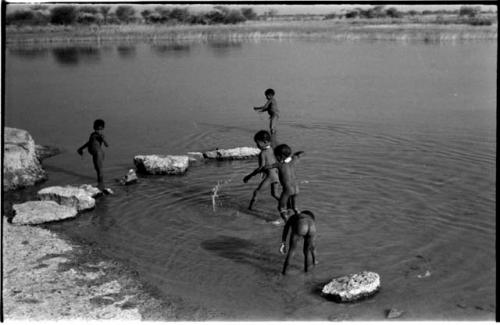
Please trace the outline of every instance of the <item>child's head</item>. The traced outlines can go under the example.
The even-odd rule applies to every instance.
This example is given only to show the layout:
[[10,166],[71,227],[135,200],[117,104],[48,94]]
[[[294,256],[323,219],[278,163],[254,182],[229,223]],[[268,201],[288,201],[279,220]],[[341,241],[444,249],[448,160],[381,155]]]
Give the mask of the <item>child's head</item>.
[[265,97],[268,99],[272,98],[273,96],[274,98],[275,92],[273,89],[269,88],[270,89],[266,89],[265,93]]
[[292,155],[292,151],[290,147],[289,146],[285,144],[280,144],[282,145],[278,145],[274,150],[274,153],[276,157],[279,161],[284,161],[284,160]]
[[105,124],[104,120],[100,119],[98,119],[94,121],[93,127],[95,131],[104,129],[105,125]]
[[254,140],[259,148],[262,149],[266,147],[270,144],[271,140],[271,136],[269,132],[265,130],[259,130],[254,136]]

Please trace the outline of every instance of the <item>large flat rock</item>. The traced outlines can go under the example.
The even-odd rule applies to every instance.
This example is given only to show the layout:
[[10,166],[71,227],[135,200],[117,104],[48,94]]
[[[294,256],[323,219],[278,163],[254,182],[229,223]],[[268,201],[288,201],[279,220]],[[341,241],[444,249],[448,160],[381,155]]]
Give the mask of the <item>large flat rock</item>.
[[95,207],[95,201],[94,197],[102,193],[99,189],[98,189],[89,185],[83,185],[79,187],[71,186],[54,186],[45,188],[41,190],[37,193],[40,200],[45,200],[54,201],[62,205],[66,206],[73,207],[79,211],[91,209]]
[[348,275],[332,279],[332,281],[325,285],[322,290],[323,295],[336,301],[343,302],[350,302],[358,300],[362,298],[370,296],[376,293],[380,287],[380,278],[378,274],[373,272],[364,271],[362,272]]
[[43,170],[36,153],[34,140],[28,132],[24,130],[8,127],[4,127],[3,159],[3,175],[2,184],[4,191],[13,190],[33,185],[47,178],[47,173]]
[[173,155],[138,155],[134,157],[134,163],[138,170],[150,174],[170,174],[177,175],[185,173],[188,168],[189,164],[189,160],[188,156],[180,155],[179,156]]
[[261,151],[260,149],[251,147],[236,147],[238,148],[226,149],[218,149],[204,152],[203,155],[206,159],[229,160],[248,159],[253,157],[258,156]]
[[14,204],[13,208],[15,215],[12,221],[13,224],[22,225],[33,225],[62,220],[75,217],[77,214],[76,208],[61,205],[53,201],[30,201],[20,204]]

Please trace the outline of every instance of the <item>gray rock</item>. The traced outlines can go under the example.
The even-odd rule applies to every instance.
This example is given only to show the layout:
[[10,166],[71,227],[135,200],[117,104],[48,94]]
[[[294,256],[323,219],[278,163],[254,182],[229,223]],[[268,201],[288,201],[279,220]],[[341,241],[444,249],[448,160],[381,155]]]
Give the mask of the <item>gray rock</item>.
[[15,215],[12,221],[13,224],[24,225],[32,225],[72,218],[77,215],[77,210],[73,207],[63,206],[53,201],[30,201],[20,204],[14,204],[13,208]]
[[189,159],[189,162],[197,162],[202,161],[204,160],[204,156],[202,152],[187,152],[187,155]]
[[132,169],[130,169],[127,174],[120,179],[118,180],[120,184],[125,185],[129,185],[137,182],[138,180],[138,178],[135,171]]
[[399,310],[395,308],[391,308],[393,309],[388,310],[386,316],[386,318],[391,319],[398,318],[402,316],[404,312]]
[[134,157],[134,163],[137,168],[141,171],[150,174],[183,174],[187,169],[189,164],[189,160],[188,156],[162,155],[139,155]]
[[69,186],[56,186],[48,187],[43,189],[38,192],[38,197],[42,200],[47,200],[54,201],[62,205],[76,208],[79,211],[91,209],[95,207],[95,201],[94,196],[100,195],[101,191],[96,188],[89,185],[82,185],[81,187]]
[[3,190],[8,191],[33,185],[47,178],[47,173],[43,170],[39,160],[36,154],[35,144],[31,136],[27,131],[15,128],[5,127],[4,132],[3,165]]
[[250,147],[237,147],[239,148],[225,149],[218,149],[211,151],[207,151],[202,154],[206,159],[229,160],[246,159],[254,157],[259,155],[261,149]]
[[337,301],[344,302],[351,302],[375,294],[380,287],[380,278],[378,274],[373,272],[363,271],[363,272],[335,278],[323,287],[322,294]]

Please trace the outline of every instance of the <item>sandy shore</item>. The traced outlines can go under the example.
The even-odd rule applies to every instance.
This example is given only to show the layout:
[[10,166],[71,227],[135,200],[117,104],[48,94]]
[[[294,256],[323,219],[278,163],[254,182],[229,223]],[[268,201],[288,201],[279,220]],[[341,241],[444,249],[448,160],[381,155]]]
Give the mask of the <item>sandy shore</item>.
[[70,243],[49,230],[38,227],[10,225],[3,217],[3,311],[5,320],[103,320],[107,319],[136,321],[143,320],[155,321],[208,320],[217,316],[205,311],[199,312],[186,319],[182,312],[183,307],[155,296],[137,278],[132,271],[116,262],[104,259],[90,250],[90,248]]

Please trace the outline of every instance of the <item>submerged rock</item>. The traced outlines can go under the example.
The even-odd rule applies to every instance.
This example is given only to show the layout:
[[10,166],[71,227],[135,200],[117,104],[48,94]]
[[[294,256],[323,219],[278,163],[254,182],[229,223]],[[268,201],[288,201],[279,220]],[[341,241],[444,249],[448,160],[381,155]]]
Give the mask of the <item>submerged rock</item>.
[[397,318],[401,317],[404,313],[404,312],[399,310],[395,308],[393,308],[391,309],[386,311],[386,318],[391,319]]
[[118,180],[121,185],[129,185],[137,182],[138,178],[134,170],[132,169],[130,169],[127,174],[120,179]]
[[14,128],[4,127],[3,168],[3,190],[7,191],[34,185],[36,183],[46,179],[47,175],[41,165],[36,153],[34,141],[31,136],[27,131]]
[[75,207],[70,207],[61,205],[53,201],[30,201],[20,204],[14,204],[13,209],[15,214],[11,223],[21,225],[32,225],[72,218],[77,215],[77,211]]
[[183,174],[187,170],[189,162],[188,156],[162,155],[139,155],[134,157],[134,163],[137,168],[141,171],[150,174]]
[[242,159],[246,159],[258,156],[261,150],[257,148],[249,147],[237,147],[239,148],[225,149],[218,149],[211,151],[207,151],[202,154],[207,159],[230,160]]
[[40,161],[41,161],[47,158],[57,155],[61,153],[61,150],[58,148],[50,146],[41,145],[35,144],[35,149],[36,155]]
[[323,287],[322,294],[335,300],[341,302],[350,302],[375,294],[380,287],[380,278],[378,274],[373,272],[363,271],[363,272],[335,278]]
[[102,193],[99,189],[96,188],[89,185],[82,185],[81,187],[69,186],[56,186],[48,187],[43,189],[38,192],[38,197],[42,200],[46,200],[54,201],[62,205],[76,208],[79,211],[91,209],[95,207],[95,201],[94,197]]
[[202,152],[187,152],[187,157],[188,155],[189,162],[195,162],[202,161],[204,160],[204,156]]

